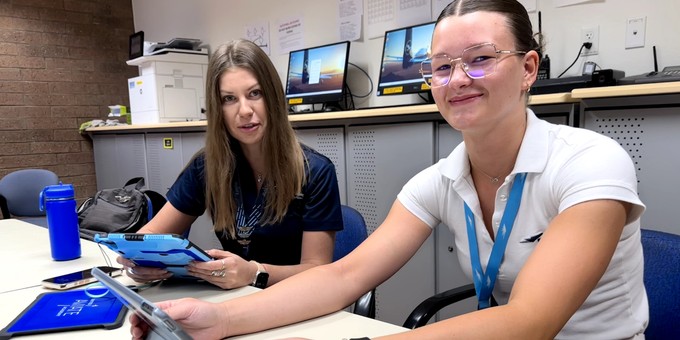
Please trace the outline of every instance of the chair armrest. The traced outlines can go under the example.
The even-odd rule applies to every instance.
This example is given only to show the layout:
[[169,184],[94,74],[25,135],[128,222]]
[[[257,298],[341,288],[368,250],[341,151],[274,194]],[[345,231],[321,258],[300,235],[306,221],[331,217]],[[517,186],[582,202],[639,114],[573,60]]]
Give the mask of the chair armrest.
[[375,307],[376,304],[375,299],[375,289],[372,290],[363,295],[355,302],[353,312],[355,314],[370,318],[375,319],[375,312],[376,314]]
[[413,329],[426,325],[431,318],[433,316],[440,310],[445,307],[456,302],[472,297],[477,295],[473,284],[467,284],[432,296],[422,302],[413,310],[404,323],[402,327]]
[[8,204],[6,198],[2,195],[0,195],[0,209],[2,213],[2,219],[7,219],[11,218],[11,216],[9,212]]

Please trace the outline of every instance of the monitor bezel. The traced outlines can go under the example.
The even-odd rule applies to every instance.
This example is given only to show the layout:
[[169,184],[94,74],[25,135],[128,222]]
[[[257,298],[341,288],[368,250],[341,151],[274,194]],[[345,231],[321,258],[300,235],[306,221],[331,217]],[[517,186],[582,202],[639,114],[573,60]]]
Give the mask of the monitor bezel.
[[[383,42],[377,86],[376,87],[376,96],[383,96],[405,95],[414,94],[423,94],[425,93],[429,95],[431,93],[430,88],[425,82],[419,74],[419,83],[414,81],[409,84],[416,84],[417,89],[413,87],[409,88],[402,87],[400,90],[398,85],[393,85],[383,86],[383,70],[385,62],[385,52],[387,45],[387,38],[389,34],[400,31],[432,25],[433,32],[436,21],[432,21],[424,23],[402,27],[386,31],[383,38]],[[389,92],[384,90],[389,89]]]
[[[129,55],[128,57],[130,61],[137,58],[143,56],[144,52],[144,31],[139,31],[129,36]],[[137,45],[137,40],[139,42]]]
[[[346,93],[346,83],[349,65],[350,41],[347,40],[338,42],[310,47],[291,51],[289,52],[285,87],[285,98],[289,106],[323,104],[336,104],[342,101]],[[289,95],[289,85],[291,73],[291,56],[295,53],[314,50],[337,45],[345,45],[345,59],[342,85],[339,93],[313,93],[302,96],[296,95]]]

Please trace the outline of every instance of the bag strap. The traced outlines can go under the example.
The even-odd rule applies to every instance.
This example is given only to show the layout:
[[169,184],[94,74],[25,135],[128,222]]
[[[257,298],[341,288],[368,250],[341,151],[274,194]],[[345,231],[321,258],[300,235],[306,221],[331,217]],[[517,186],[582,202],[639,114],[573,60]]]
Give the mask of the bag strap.
[[141,190],[145,185],[145,181],[144,177],[136,177],[127,181],[124,186],[127,190],[133,188],[137,190]]

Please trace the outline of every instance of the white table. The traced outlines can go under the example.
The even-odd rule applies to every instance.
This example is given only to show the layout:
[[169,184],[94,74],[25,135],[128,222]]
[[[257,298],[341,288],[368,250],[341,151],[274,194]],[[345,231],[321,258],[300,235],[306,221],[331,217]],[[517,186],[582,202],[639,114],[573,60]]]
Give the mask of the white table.
[[4,277],[0,282],[0,293],[31,287],[40,286],[42,280],[47,278],[87,269],[96,266],[103,266],[107,265],[104,254],[108,255],[109,259],[115,266],[119,266],[115,261],[117,254],[104,247],[100,247],[95,243],[81,239],[81,258],[67,261],[53,261],[51,255],[48,229],[15,219],[0,220],[0,261]]
[[[106,265],[98,245],[81,239],[83,255],[80,259],[63,262],[53,261],[50,256],[49,243],[46,229],[16,220],[0,220],[0,258],[1,268],[8,268],[18,278],[10,280],[7,274],[4,280],[0,280],[0,328],[4,328],[8,324],[41,293],[48,291],[40,286],[40,281],[44,278],[64,274],[98,265]],[[291,325],[257,333],[230,338],[241,340],[263,340],[300,337],[318,340],[338,340],[344,338],[386,335],[406,331],[405,328],[343,311],[339,311],[325,316]],[[206,283],[163,282],[159,285],[142,291],[141,295],[154,302],[185,297],[192,297],[213,302],[223,301],[254,293],[260,290],[249,286],[227,291]],[[111,330],[98,329],[26,336],[20,338],[33,339],[124,339],[129,338],[129,322],[126,317],[125,324],[119,328]],[[132,280],[126,277],[120,277],[125,284],[132,284]],[[113,262],[116,254],[106,249],[107,253]]]

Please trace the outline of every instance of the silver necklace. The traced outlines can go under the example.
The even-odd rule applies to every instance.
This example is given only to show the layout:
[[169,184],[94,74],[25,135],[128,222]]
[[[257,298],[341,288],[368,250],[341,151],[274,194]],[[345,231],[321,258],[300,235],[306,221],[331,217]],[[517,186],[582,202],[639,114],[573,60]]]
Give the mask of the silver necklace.
[[[495,184],[499,182],[501,176],[497,176],[495,177],[488,174],[479,168],[477,167],[475,167],[476,169],[488,178],[490,179],[491,183]],[[471,167],[472,167],[472,163],[470,162]]]
[[501,176],[494,177],[489,175],[480,169],[478,169],[480,172],[490,179],[491,183],[495,183],[494,184],[499,182],[499,177]]
[[256,173],[256,180],[258,184],[261,184],[263,180],[263,175],[259,173]]

